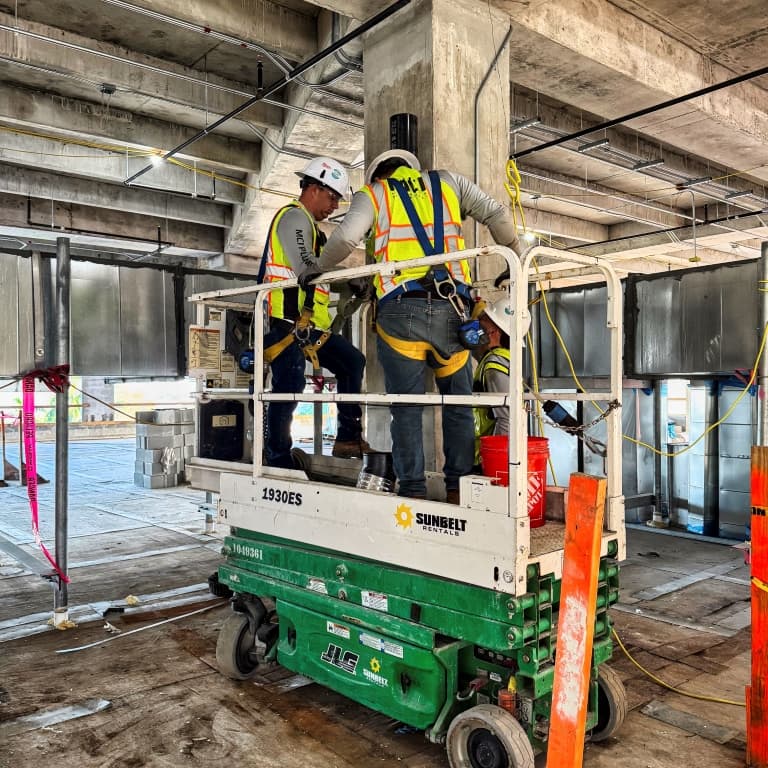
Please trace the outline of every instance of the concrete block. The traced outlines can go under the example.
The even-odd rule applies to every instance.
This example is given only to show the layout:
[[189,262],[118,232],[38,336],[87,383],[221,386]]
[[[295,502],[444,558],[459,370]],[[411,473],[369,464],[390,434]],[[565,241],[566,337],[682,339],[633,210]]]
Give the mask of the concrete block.
[[171,445],[175,448],[182,448],[184,444],[184,435],[178,434],[180,435],[173,435],[171,439],[172,440]]
[[196,433],[192,432],[193,433],[188,433],[183,435],[184,440],[183,443],[184,447],[190,447],[194,448],[197,444]]
[[162,449],[156,449],[154,450],[137,450],[135,457],[136,461],[154,463],[160,461],[162,454]]
[[187,461],[196,455],[195,446],[194,444],[189,444],[185,444],[182,450],[182,454],[185,461]]
[[185,434],[195,434],[195,425],[192,423],[185,423],[180,426],[180,433]]
[[136,436],[136,443],[137,451],[141,450],[145,450],[147,448],[146,441],[147,440],[146,436]]
[[180,409],[160,409],[155,411],[156,416],[155,419],[155,424],[162,425],[174,425],[180,422]]
[[175,446],[173,441],[175,437],[172,435],[167,437],[161,437],[153,436],[144,438],[145,442],[144,448],[150,450],[176,447]]
[[186,424],[194,424],[194,416],[195,412],[194,408],[187,408],[183,409],[179,409],[179,422]]
[[167,475],[158,475],[154,476],[137,473],[134,473],[134,484],[140,487],[151,489],[156,489],[168,487],[167,479]]
[[138,411],[135,416],[136,416],[137,425],[140,424],[154,424],[156,416],[156,411]]
[[134,463],[134,472],[135,474],[140,473],[138,474],[143,473],[144,469],[144,462],[137,459]]
[[175,433],[175,427],[171,425],[138,424],[136,425],[136,435],[145,435],[148,437],[172,437]]

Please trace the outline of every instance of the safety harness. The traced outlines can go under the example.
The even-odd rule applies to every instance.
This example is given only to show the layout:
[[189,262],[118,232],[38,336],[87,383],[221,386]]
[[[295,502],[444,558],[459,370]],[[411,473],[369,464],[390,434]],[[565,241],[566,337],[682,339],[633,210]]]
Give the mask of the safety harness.
[[[314,376],[320,375],[322,367],[319,362],[318,352],[331,336],[332,331],[324,331],[313,343],[311,339],[312,321],[314,305],[315,286],[309,286],[305,292],[305,300],[299,317],[295,322],[292,329],[282,339],[264,349],[264,361],[270,364],[286,349],[293,343],[297,343],[301,349],[306,359],[311,362]],[[270,241],[274,224],[274,220],[268,232],[257,277],[257,284],[262,284],[265,278]],[[321,234],[315,226],[316,234],[316,239],[319,245]]]

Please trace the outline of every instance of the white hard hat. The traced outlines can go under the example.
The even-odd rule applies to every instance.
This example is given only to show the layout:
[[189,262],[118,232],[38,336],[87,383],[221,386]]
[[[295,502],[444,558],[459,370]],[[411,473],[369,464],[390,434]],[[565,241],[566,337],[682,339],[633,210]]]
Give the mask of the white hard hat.
[[311,159],[303,170],[295,172],[299,177],[317,182],[326,186],[336,192],[344,199],[348,200],[350,191],[349,178],[346,169],[335,159],[328,157],[321,156]]
[[508,297],[504,297],[486,306],[484,312],[498,328],[504,332],[511,337],[512,331],[513,311]]
[[400,158],[405,161],[404,164],[415,170],[421,170],[421,164],[417,157],[412,153],[406,150],[396,149],[390,149],[378,155],[369,165],[366,171],[365,183],[370,184],[373,180],[373,174],[380,164],[387,160],[394,158]]

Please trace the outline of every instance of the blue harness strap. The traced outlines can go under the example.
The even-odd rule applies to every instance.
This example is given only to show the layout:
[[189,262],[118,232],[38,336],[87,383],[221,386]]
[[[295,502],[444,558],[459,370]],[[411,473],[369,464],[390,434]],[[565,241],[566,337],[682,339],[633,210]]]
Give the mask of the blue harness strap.
[[[430,170],[428,174],[431,188],[434,216],[434,242],[430,242],[426,230],[417,213],[403,181],[391,178],[387,179],[388,186],[395,191],[403,205],[418,241],[425,255],[429,256],[445,253],[444,230],[444,219],[441,182],[438,171]],[[385,296],[380,301],[393,298],[405,292],[423,290],[424,286],[416,280],[402,283],[396,289]],[[447,268],[434,266],[432,272],[437,281],[445,281],[449,275]],[[466,299],[470,298],[469,287],[462,283],[456,283],[456,292]]]
[[417,213],[403,180],[388,178],[388,185],[398,194],[421,247],[425,255],[430,256],[445,253],[444,234],[444,221],[442,199],[442,193],[439,175],[436,171],[428,171],[431,187],[434,216],[434,242],[430,242],[426,230]]

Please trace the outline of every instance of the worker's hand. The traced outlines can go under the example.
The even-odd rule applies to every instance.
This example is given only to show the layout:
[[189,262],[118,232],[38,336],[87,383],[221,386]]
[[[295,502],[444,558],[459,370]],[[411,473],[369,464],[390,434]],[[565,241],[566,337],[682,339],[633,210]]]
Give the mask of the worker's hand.
[[366,299],[369,297],[373,287],[371,277],[359,277],[350,279],[348,282],[349,287],[355,297]]
[[320,276],[322,272],[314,266],[309,266],[298,277],[298,283],[301,288],[306,291],[310,286],[311,281]]

